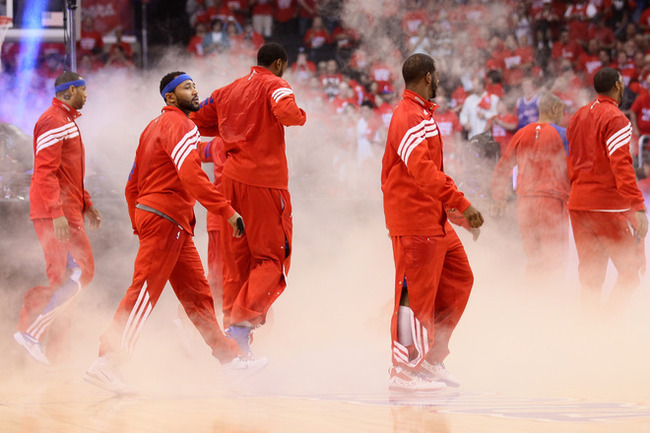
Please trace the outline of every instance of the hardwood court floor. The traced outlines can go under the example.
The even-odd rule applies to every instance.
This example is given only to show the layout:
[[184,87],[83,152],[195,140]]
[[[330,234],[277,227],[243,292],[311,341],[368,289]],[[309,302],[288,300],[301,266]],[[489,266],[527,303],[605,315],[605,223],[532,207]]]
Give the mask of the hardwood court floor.
[[0,432],[43,433],[57,432],[74,433],[98,432],[123,433],[197,432],[249,433],[262,432],[353,432],[510,433],[544,433],[549,432],[574,433],[602,433],[606,432],[647,433],[650,429],[650,405],[616,401],[561,398],[530,398],[478,392],[448,390],[435,394],[421,396],[389,393],[379,388],[365,393],[325,393],[275,394],[263,391],[253,394],[244,389],[239,391],[216,391],[207,385],[188,387],[176,391],[146,390],[136,397],[115,397],[80,380],[66,381],[52,380],[43,382],[41,377],[22,387],[8,379],[0,391]]

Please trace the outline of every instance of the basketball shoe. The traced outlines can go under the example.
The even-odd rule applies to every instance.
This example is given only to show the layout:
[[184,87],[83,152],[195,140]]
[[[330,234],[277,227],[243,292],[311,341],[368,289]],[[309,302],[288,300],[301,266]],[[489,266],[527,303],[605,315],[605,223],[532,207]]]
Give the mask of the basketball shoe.
[[244,372],[247,374],[253,374],[258,372],[268,365],[268,358],[264,357],[259,358],[255,359],[238,356],[228,363],[223,365],[224,370],[228,372]]
[[133,389],[125,382],[115,355],[108,354],[99,357],[92,363],[82,378],[85,380],[110,392],[121,395],[131,394],[134,393]]
[[431,380],[420,374],[414,372],[410,372],[399,367],[393,367],[390,371],[389,391],[410,392],[435,392],[440,391],[446,388],[446,384],[438,381]]
[[460,383],[454,376],[449,373],[445,366],[443,362],[434,363],[430,363],[425,360],[421,364],[421,373],[430,380],[444,383],[448,386],[453,387],[459,387]]
[[46,365],[51,365],[51,364],[46,355],[45,350],[42,344],[37,340],[29,334],[17,331],[17,332],[13,334],[14,338],[18,344],[22,346],[33,359],[37,361]]

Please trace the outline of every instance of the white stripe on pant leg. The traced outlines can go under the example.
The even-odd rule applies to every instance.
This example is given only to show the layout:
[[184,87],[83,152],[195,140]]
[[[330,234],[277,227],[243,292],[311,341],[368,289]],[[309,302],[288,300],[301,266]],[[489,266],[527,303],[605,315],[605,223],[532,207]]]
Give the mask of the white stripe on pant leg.
[[413,337],[413,343],[416,349],[417,353],[417,357],[411,361],[410,365],[417,365],[422,355],[421,337],[419,332],[420,328],[419,326],[419,322],[414,315],[411,322],[411,326]]
[[44,315],[40,314],[31,326],[27,330],[26,332],[37,340],[38,340],[43,333],[49,326],[59,313],[65,309],[77,295],[76,294],[68,300],[57,307],[53,309]]
[[141,303],[145,293],[146,293],[146,289],[147,285],[145,280],[145,282],[143,285],[140,290],[139,295],[131,311],[123,332],[123,341],[124,339],[124,335],[126,331],[130,326]]
[[122,341],[122,347],[125,348],[127,347],[127,343],[131,335],[137,327],[140,320],[149,302],[149,294],[145,291],[142,301],[138,307],[136,312],[135,305],[133,311],[131,312],[135,312],[133,319],[130,324],[126,326],[123,332]]
[[138,338],[142,328],[144,324],[147,320],[150,315],[153,308],[152,304],[148,302],[147,308],[144,314],[139,322],[139,324],[135,330],[129,338],[126,344],[127,353],[132,353],[133,349]]

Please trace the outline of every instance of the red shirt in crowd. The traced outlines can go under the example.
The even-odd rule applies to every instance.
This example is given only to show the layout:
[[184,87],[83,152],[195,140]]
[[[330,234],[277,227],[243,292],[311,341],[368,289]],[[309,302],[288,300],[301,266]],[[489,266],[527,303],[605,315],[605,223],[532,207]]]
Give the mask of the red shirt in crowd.
[[[514,134],[514,132],[506,129],[500,125],[493,123],[492,126],[491,131],[493,138],[500,144],[501,155],[503,155],[507,146],[510,142]],[[504,123],[513,124],[517,124],[518,120],[517,116],[511,113],[505,113],[507,114],[494,116],[495,118],[500,120]]]
[[289,21],[297,16],[298,9],[298,5],[297,0],[275,0],[275,7],[274,20],[281,23],[284,23]]
[[436,122],[442,140],[444,144],[444,152],[445,154],[458,152],[457,145],[460,143],[456,143],[456,134],[462,132],[462,128],[457,114],[451,110],[447,110],[443,113],[435,112],[433,117]]
[[636,98],[630,109],[631,111],[635,113],[637,126],[639,130],[639,135],[650,135],[650,93],[647,91],[642,91]]

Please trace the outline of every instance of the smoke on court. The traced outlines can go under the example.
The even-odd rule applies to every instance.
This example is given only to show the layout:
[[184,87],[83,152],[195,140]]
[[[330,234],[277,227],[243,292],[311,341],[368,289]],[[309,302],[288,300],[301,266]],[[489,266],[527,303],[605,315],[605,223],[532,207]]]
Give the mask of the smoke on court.
[[[226,381],[196,331],[176,325],[178,306],[168,286],[145,327],[132,358],[124,369],[127,378],[147,395],[199,396],[238,392],[266,395],[313,395],[385,393],[390,363],[389,327],[393,298],[393,267],[391,247],[384,224],[379,183],[381,149],[364,172],[356,166],[354,153],[338,150],[348,129],[323,120],[322,102],[305,100],[297,91],[299,105],[312,107],[305,126],[287,128],[287,144],[294,212],[294,251],[287,289],[274,306],[267,325],[255,332],[253,351],[272,360],[267,370],[238,386]],[[487,218],[479,240],[473,243],[469,234],[458,228],[476,275],[474,290],[464,316],[452,339],[447,368],[463,382],[462,392],[492,392],[531,397],[554,396],[602,399],[646,400],[650,377],[644,372],[650,356],[645,343],[650,335],[647,313],[649,279],[645,277],[632,306],[622,319],[613,321],[582,314],[578,301],[577,258],[572,247],[565,281],[546,288],[524,281],[525,258],[515,228],[488,218],[488,200],[470,197]],[[96,259],[96,278],[79,300],[72,350],[72,366],[64,373],[77,380],[96,355],[99,336],[107,327],[130,281],[138,240],[132,234],[122,194],[141,132],[163,105],[158,89],[159,80],[167,71],[182,70],[194,77],[202,100],[213,90],[246,73],[253,60],[222,56],[218,60],[194,61],[169,53],[156,70],[143,74],[100,73],[88,82],[88,100],[79,123],[86,146],[88,182],[96,204],[104,216],[103,228],[90,234]],[[40,368],[25,361],[22,351],[11,339],[23,292],[36,283],[46,284],[40,248],[29,224],[19,221],[15,253],[5,259],[17,272],[7,277],[6,296],[0,311],[4,361],[10,365],[0,375],[9,375],[17,388]],[[377,34],[377,28],[359,21],[350,23],[369,32],[367,53],[379,53],[399,71],[401,64],[392,55],[390,35]],[[205,263],[207,247],[204,208],[196,206],[198,219],[195,242]],[[349,2],[345,17],[360,18],[359,10],[371,11],[373,2]]]

